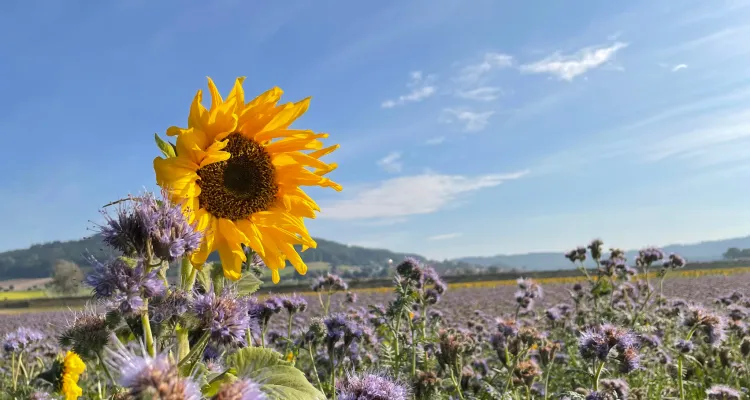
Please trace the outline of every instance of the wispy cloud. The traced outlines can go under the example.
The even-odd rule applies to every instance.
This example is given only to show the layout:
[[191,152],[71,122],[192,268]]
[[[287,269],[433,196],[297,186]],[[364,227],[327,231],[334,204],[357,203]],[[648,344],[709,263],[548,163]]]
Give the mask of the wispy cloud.
[[507,54],[492,52],[484,53],[483,59],[481,62],[463,67],[458,75],[457,80],[465,84],[474,84],[480,81],[485,76],[493,70],[509,67],[513,65],[513,57]]
[[395,173],[399,173],[402,169],[403,165],[401,161],[401,152],[392,152],[387,155],[378,161],[377,164],[384,170],[388,172]]
[[430,145],[438,145],[443,143],[446,141],[446,137],[444,136],[440,136],[432,138],[431,138],[426,141],[425,144]]
[[543,59],[520,67],[521,72],[528,73],[549,74],[557,77],[562,80],[571,81],[576,77],[602,65],[613,59],[616,53],[620,50],[628,46],[628,44],[623,42],[618,42],[606,47],[598,46],[584,48],[573,54],[567,55],[557,52]]
[[492,111],[476,112],[465,109],[459,109],[445,108],[439,120],[441,123],[460,123],[464,125],[464,130],[468,132],[474,132],[483,130],[489,124],[489,118],[496,112]]
[[672,67],[671,71],[674,72],[676,72],[680,70],[688,68],[688,65],[686,64],[679,64]]
[[415,71],[411,73],[411,78],[406,87],[412,90],[410,92],[395,99],[390,99],[381,103],[381,108],[391,108],[413,102],[419,102],[435,94],[437,88],[432,84],[436,77],[433,75],[423,76],[422,71]]
[[460,232],[453,232],[455,233],[442,234],[428,237],[427,239],[431,241],[435,241],[446,240],[460,237],[464,234]]
[[503,94],[503,90],[499,87],[485,86],[467,90],[459,90],[456,94],[457,96],[465,99],[481,101],[492,101],[496,99]]
[[372,187],[360,189],[351,199],[335,201],[324,205],[320,218],[342,220],[401,217],[413,215],[434,213],[447,207],[463,195],[499,185],[506,181],[518,179],[526,175],[529,171],[525,170],[506,174],[493,174],[470,177],[458,175],[444,175],[433,173],[401,177],[383,181]]

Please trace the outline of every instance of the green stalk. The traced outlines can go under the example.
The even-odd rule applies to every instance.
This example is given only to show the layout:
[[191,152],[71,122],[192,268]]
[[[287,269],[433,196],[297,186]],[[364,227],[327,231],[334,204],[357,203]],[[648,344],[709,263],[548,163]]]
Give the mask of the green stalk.
[[605,364],[605,361],[601,361],[596,371],[594,378],[594,391],[598,391],[599,389],[599,381],[603,368]]
[[148,313],[148,299],[144,299],[144,306],[146,310],[141,316],[141,320],[143,327],[143,331],[145,340],[145,344],[148,352],[151,357],[155,357],[155,346]]
[[185,358],[181,359],[178,364],[179,368],[183,367],[186,362],[195,357],[196,357],[208,341],[210,336],[210,331],[207,330],[200,338],[194,347],[190,351]]
[[104,361],[100,351],[96,353],[100,364],[101,364],[104,371],[111,384],[115,384],[115,381],[112,376],[109,369]]
[[311,361],[313,372],[315,376],[318,387],[321,392],[323,392],[322,382],[321,381],[317,370],[316,365],[315,359],[313,353],[313,344],[311,343],[307,348]]
[[336,400],[336,389],[335,384],[336,380],[335,359],[335,349],[332,345],[329,351],[330,372],[331,372],[330,377],[332,392],[332,396],[333,400]]
[[455,375],[453,366],[452,366],[448,368],[450,372],[450,375],[452,383],[457,392],[460,399],[463,400],[465,399],[462,393],[459,382],[457,382]]
[[[683,400],[685,399],[685,394],[683,378],[683,355],[681,352],[678,358],[678,379],[680,399]],[[697,324],[692,327],[685,339],[687,341],[691,340],[692,336],[699,325]]]

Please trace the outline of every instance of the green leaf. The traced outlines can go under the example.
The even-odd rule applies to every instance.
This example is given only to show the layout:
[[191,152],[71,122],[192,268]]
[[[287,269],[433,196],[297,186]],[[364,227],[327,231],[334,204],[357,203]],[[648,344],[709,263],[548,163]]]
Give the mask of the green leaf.
[[238,379],[236,376],[227,371],[223,371],[225,372],[207,374],[206,377],[207,383],[203,386],[201,390],[202,394],[206,397],[211,397],[216,395],[221,387],[226,383],[230,383]]
[[325,395],[316,389],[306,378],[302,371],[292,366],[292,364],[282,359],[282,355],[274,350],[256,347],[249,347],[240,350],[227,358],[227,365],[231,367],[231,371],[238,377],[248,378],[260,385],[261,389],[270,399],[289,400],[326,400]]
[[255,292],[259,289],[262,284],[262,281],[250,272],[247,272],[236,282],[238,294],[243,295],[249,295]]
[[222,292],[225,283],[222,268],[218,265],[214,263],[206,263],[196,276],[198,281],[203,288],[207,290],[213,287],[215,293],[218,295]]
[[161,151],[167,158],[176,157],[175,149],[172,144],[168,142],[161,139],[157,133],[155,133],[155,140],[157,145],[160,149]]

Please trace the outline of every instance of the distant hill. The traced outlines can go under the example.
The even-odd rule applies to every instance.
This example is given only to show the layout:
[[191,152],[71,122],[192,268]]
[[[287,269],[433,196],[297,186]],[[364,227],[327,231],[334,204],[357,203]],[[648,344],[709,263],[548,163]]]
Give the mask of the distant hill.
[[[86,268],[88,263],[83,255],[89,253],[99,259],[104,259],[114,255],[102,242],[98,235],[79,240],[63,241],[32,245],[28,248],[0,253],[0,280],[17,279],[45,278],[51,275],[53,265],[58,259],[67,260]],[[318,244],[317,249],[310,249],[300,254],[305,262],[324,262],[334,266],[358,266],[365,270],[382,268],[387,265],[389,259],[398,262],[409,256],[425,260],[421,255],[398,253],[382,249],[372,249],[355,246],[350,246],[323,239],[315,239]],[[430,261],[440,271],[452,269],[476,267],[463,262],[457,261],[446,261],[442,262]],[[208,260],[212,261],[219,261],[218,254],[214,252]]]
[[[487,267],[496,265],[532,271],[571,268],[572,264],[564,257],[563,253],[553,252],[532,253],[483,257],[464,257],[456,260]],[[750,236],[745,237],[703,242],[691,244],[679,244],[664,246],[663,250],[667,253],[676,253],[684,257],[690,262],[704,262],[721,260],[723,255],[728,249],[733,247],[742,249],[750,248]],[[637,250],[626,251],[627,260],[634,260],[637,255]]]

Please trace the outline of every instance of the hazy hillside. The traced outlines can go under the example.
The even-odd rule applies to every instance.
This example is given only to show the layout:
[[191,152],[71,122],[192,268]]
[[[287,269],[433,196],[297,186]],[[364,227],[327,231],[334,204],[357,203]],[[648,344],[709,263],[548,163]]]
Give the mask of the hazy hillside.
[[[501,255],[486,257],[465,257],[458,259],[468,263],[485,266],[502,265],[514,268],[530,270],[546,270],[572,267],[571,263],[564,257],[563,253],[551,252],[534,253],[507,255]],[[750,236],[746,237],[735,238],[713,241],[708,241],[692,244],[669,245],[663,248],[665,252],[670,253],[674,252],[683,256],[689,261],[712,261],[721,260],[723,254],[729,248],[734,247],[742,249],[750,247]],[[627,259],[632,260],[637,256],[637,249],[626,252]]]
[[[38,244],[26,249],[16,250],[0,253],[0,279],[33,278],[40,278],[50,276],[54,263],[60,259],[74,262],[85,268],[87,264],[84,254],[90,253],[98,258],[105,258],[112,255],[102,243],[100,237],[96,235],[89,238],[79,240]],[[325,262],[335,266],[340,266],[344,265],[376,268],[386,266],[389,259],[398,262],[408,255],[425,260],[421,256],[410,254],[397,253],[382,249],[371,249],[354,246],[349,246],[335,242],[317,238],[318,249],[310,249],[300,254],[306,262]],[[438,270],[454,269],[465,267],[472,268],[467,263],[458,261],[432,262]],[[216,252],[209,259],[213,261],[219,261]]]

